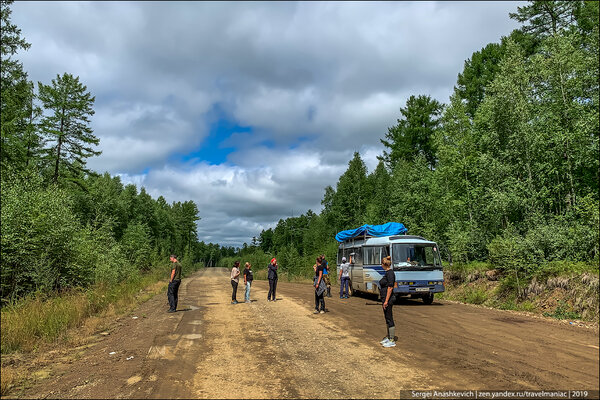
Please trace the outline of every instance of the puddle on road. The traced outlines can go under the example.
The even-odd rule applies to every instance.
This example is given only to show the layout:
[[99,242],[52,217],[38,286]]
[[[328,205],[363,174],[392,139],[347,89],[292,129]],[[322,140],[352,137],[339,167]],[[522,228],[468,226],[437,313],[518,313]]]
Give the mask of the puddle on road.
[[192,339],[190,340],[200,339],[202,338],[202,334],[188,334],[181,336],[186,339]]
[[143,379],[139,376],[133,376],[127,379],[127,383],[128,385],[132,385],[141,381]]
[[171,360],[175,359],[175,357],[171,349],[166,346],[153,346],[149,349],[148,354],[148,358],[151,359],[166,359]]

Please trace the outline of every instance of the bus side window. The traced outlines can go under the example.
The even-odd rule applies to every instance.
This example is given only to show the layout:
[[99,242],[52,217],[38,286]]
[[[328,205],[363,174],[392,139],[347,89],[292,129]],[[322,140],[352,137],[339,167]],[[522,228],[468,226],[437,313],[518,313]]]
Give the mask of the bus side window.
[[362,250],[364,249],[360,248],[352,248],[350,252],[355,254],[352,257],[353,264],[361,264],[363,263]]

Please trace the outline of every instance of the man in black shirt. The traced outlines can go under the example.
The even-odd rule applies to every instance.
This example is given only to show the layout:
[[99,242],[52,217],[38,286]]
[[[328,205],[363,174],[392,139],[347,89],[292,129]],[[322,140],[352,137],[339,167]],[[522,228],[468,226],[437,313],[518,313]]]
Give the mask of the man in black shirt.
[[389,256],[382,259],[382,266],[385,272],[384,277],[379,281],[380,293],[384,315],[387,327],[388,334],[380,343],[385,347],[395,347],[395,327],[392,310],[394,301],[393,290],[395,283],[395,274],[391,266],[391,257]]

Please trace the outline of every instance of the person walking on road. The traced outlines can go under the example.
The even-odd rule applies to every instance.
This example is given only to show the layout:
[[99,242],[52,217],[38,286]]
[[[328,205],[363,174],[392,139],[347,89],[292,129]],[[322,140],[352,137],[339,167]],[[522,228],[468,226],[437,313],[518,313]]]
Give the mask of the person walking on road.
[[350,278],[349,271],[350,263],[352,263],[352,256],[350,256],[350,262],[348,263],[346,262],[346,258],[342,256],[342,263],[340,266],[339,278],[340,284],[340,299],[345,299],[349,298],[349,282]]
[[331,297],[331,284],[329,274],[329,267],[324,254],[321,255],[322,262],[324,266],[323,273],[323,278],[325,282],[327,289],[327,297]]
[[323,261],[321,257],[317,257],[315,267],[315,277],[314,275],[313,285],[315,289],[315,309],[314,314],[325,313],[325,308],[324,295],[326,290],[326,286],[323,277],[323,272],[324,266]]
[[393,290],[395,283],[395,275],[393,270],[391,267],[391,257],[387,256],[382,259],[382,266],[385,272],[384,276],[379,282],[380,293],[385,320],[387,328],[387,335],[380,343],[387,348],[396,346],[395,341],[395,327],[392,310],[395,297],[393,294]]
[[237,290],[239,279],[240,271],[239,267],[240,263],[239,261],[235,261],[231,271],[231,283],[233,291],[232,292],[232,299],[231,303],[233,304],[237,304],[238,303],[236,298],[237,294]]
[[170,255],[170,260],[172,264],[170,279],[168,286],[167,295],[168,300],[170,308],[167,312],[171,313],[176,312],[177,308],[178,300],[178,291],[181,281],[181,265],[174,254]]
[[253,272],[251,269],[251,265],[248,261],[245,264],[244,274],[245,294],[245,302],[247,303],[251,303],[250,296],[251,286],[253,279]]
[[273,257],[268,267],[268,276],[269,284],[268,301],[276,301],[276,290],[278,277],[277,273],[278,267],[276,259]]

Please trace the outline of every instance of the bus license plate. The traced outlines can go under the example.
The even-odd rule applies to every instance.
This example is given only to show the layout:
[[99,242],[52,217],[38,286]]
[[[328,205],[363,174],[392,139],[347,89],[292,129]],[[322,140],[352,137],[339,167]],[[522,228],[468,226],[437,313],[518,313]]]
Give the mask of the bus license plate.
[[415,291],[418,292],[429,292],[430,290],[430,288],[426,287],[419,287],[415,288]]

